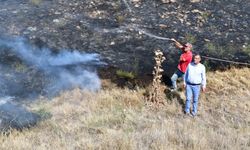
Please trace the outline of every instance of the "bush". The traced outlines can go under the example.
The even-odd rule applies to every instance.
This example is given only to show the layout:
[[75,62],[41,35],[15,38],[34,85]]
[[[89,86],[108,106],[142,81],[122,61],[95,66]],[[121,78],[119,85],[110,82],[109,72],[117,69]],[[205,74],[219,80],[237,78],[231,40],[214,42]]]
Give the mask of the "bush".
[[205,45],[205,49],[207,49],[207,54],[213,55],[216,56],[214,55],[218,56],[221,56],[226,53],[225,49],[223,47],[215,45],[212,43],[208,43],[206,44]]
[[217,45],[213,43],[206,43],[205,45],[205,49],[208,51],[206,53],[213,56],[220,57],[227,59],[231,59],[235,57],[235,53],[237,52],[237,48],[236,46],[231,44],[223,45],[224,46],[220,45]]

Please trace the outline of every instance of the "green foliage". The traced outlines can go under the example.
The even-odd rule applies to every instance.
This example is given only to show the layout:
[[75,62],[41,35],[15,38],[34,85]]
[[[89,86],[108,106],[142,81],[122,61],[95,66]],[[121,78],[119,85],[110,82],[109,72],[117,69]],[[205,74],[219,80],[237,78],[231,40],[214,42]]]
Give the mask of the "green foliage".
[[47,119],[52,117],[52,114],[49,112],[45,110],[47,109],[44,108],[42,108],[37,111],[35,112],[43,119]]
[[116,21],[120,24],[122,24],[124,22],[125,18],[124,16],[120,15],[118,16],[116,16]]
[[203,63],[203,64],[206,68],[206,72],[211,71],[212,67],[209,63],[209,61],[205,60]]
[[248,45],[243,48],[243,52],[247,54],[249,57],[250,55],[250,45]]
[[116,73],[117,76],[118,74],[118,77],[123,78],[130,79],[134,79],[135,78],[135,74],[134,73],[121,70],[117,70]]
[[208,51],[208,53],[216,54],[214,53],[216,53],[216,49],[217,49],[215,45],[212,43],[207,43],[206,42],[205,47]]
[[190,43],[195,43],[197,40],[195,36],[189,33],[185,35],[185,40]]
[[208,51],[206,53],[210,55],[216,56],[220,57],[233,58],[236,52],[237,48],[237,47],[234,46],[236,45],[229,44],[224,46],[216,45],[212,43],[206,43],[205,45],[205,49]]
[[207,53],[211,55],[222,56],[225,52],[224,48],[220,46],[215,45],[212,43],[209,43],[205,44],[205,46],[206,50],[207,48]]
[[37,5],[37,6],[41,4],[42,2],[42,0],[30,0],[30,3],[34,4],[32,5]]
[[201,15],[202,18],[206,21],[207,21],[211,14],[210,12],[203,12]]
[[17,72],[21,72],[22,73],[26,72],[28,68],[26,68],[28,67],[20,63],[16,63],[12,65],[15,65],[13,66]]

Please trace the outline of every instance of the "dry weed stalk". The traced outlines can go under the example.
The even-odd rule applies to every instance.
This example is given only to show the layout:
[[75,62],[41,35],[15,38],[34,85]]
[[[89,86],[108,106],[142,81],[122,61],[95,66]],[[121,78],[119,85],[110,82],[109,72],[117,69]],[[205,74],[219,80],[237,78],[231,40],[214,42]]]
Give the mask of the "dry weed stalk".
[[155,64],[153,74],[153,81],[151,89],[149,93],[149,101],[150,101],[157,105],[162,104],[164,104],[164,92],[165,88],[161,85],[162,78],[162,74],[164,70],[162,68],[162,63],[164,62],[165,58],[163,55],[163,51],[162,53],[161,50],[156,50],[154,60],[155,58]]

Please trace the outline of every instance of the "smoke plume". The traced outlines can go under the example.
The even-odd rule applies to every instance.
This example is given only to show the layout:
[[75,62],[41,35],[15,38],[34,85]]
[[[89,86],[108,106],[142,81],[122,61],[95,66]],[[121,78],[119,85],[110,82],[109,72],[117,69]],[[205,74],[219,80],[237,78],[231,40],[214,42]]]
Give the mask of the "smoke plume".
[[100,57],[98,54],[94,54],[82,53],[78,51],[62,50],[56,53],[51,51],[49,48],[39,48],[34,45],[29,44],[25,39],[21,38],[0,38],[0,84],[1,88],[0,92],[0,96],[9,96],[22,97],[42,95],[54,95],[64,90],[75,88],[80,88],[87,89],[93,91],[100,89],[100,80],[95,70],[97,66],[104,64],[100,61]]

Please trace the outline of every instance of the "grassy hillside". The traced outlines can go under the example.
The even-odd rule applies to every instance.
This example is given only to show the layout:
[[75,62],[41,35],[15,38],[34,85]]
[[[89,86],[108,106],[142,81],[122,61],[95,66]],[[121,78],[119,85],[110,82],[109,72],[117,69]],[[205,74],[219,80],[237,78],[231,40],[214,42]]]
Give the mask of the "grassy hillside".
[[[145,104],[143,93],[146,89],[140,89],[136,91],[118,88],[111,83],[108,89],[104,89],[96,93],[91,93],[77,89],[72,91],[65,92],[49,101],[41,98],[37,103],[31,105],[30,109],[40,114],[46,118],[35,127],[22,131],[22,132],[13,130],[7,135],[0,135],[0,149],[13,149],[17,150],[22,149],[61,149],[121,149],[125,150],[130,149],[160,149],[164,150],[169,149],[233,149],[250,149],[250,68],[244,68],[240,69],[231,69],[225,72],[217,71],[208,73],[208,90],[206,94],[202,93],[199,105],[199,115],[195,118],[184,116],[182,109],[185,97],[183,91],[179,91],[171,100],[166,100],[166,105],[157,110]],[[107,83],[108,81],[102,81]]]

